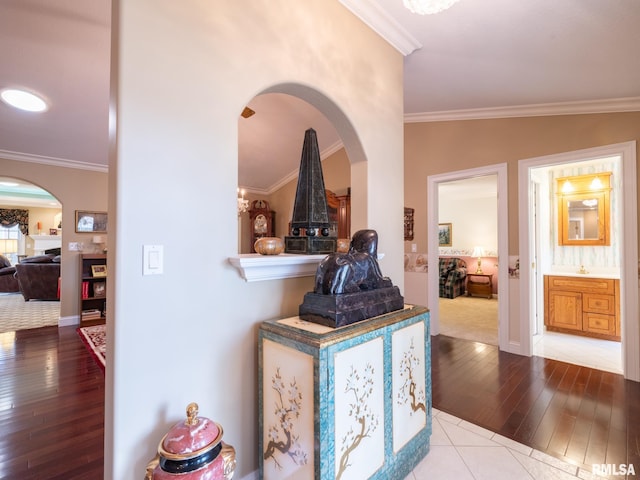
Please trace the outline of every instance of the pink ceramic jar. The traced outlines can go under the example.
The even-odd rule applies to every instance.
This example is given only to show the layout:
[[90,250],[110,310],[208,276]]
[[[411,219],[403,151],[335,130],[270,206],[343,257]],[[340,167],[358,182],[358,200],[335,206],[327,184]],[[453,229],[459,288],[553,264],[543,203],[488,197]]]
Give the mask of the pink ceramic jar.
[[232,480],[236,464],[234,448],[222,442],[223,431],[220,425],[205,417],[198,417],[198,406],[195,402],[187,406],[187,419],[175,424],[163,438],[158,447],[158,454],[147,466],[146,480]]

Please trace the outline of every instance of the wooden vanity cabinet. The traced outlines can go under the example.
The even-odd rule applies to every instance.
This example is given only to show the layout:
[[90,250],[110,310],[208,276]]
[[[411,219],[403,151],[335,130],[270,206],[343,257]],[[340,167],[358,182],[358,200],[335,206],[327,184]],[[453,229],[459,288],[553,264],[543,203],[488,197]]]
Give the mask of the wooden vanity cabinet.
[[585,277],[559,276],[544,276],[544,322],[547,330],[582,335],[611,340],[620,341],[620,291],[618,279],[609,279]]

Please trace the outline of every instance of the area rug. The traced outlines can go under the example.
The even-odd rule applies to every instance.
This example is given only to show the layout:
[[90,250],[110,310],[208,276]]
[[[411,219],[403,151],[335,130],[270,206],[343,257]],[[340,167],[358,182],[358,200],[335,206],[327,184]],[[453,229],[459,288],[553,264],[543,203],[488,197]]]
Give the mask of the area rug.
[[0,333],[58,325],[60,316],[60,301],[45,301],[35,300],[25,301],[23,297],[20,293],[7,294],[3,292],[0,296]]
[[106,325],[98,325],[78,328],[77,330],[83,342],[87,347],[103,371],[105,370],[106,358]]

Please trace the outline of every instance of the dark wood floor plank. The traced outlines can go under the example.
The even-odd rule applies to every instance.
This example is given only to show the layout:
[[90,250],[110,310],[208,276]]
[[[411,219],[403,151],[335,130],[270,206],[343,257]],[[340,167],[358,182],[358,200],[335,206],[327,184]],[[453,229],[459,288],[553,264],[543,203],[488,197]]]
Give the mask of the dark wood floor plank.
[[47,328],[20,331],[11,336],[3,334],[3,341],[12,338],[12,342],[4,343],[0,356],[0,465],[0,479],[99,479],[103,477],[104,423],[104,374],[80,340],[75,327]]

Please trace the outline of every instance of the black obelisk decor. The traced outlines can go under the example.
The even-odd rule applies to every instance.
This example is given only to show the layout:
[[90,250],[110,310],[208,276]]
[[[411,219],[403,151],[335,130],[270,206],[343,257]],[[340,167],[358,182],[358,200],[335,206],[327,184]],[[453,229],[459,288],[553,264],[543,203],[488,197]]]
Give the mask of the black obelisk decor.
[[294,204],[290,235],[285,237],[285,253],[314,254],[334,253],[336,249],[336,237],[329,236],[330,232],[330,227],[326,195],[316,132],[310,127],[305,133],[296,193]]
[[344,326],[404,308],[404,299],[399,290],[388,277],[383,276],[377,261],[378,236],[376,230],[360,230],[353,235],[349,251],[345,253],[333,253],[326,256],[320,263],[316,271],[314,291],[305,294],[303,303],[299,307],[299,318],[335,328]]

